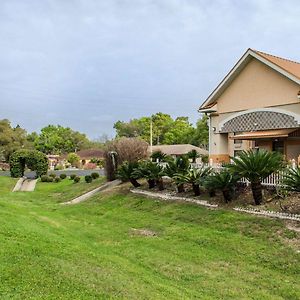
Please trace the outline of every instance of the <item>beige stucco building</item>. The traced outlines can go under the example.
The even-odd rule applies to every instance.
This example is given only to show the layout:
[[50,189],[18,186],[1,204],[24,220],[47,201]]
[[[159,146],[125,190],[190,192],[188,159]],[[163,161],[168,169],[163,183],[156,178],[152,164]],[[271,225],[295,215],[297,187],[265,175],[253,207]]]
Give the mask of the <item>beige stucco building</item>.
[[253,50],[249,48],[223,80],[209,96],[200,107],[199,112],[209,114],[209,154],[214,163],[228,162],[230,157],[237,155],[239,151],[251,148],[259,148],[282,152],[288,161],[293,159],[297,161],[300,153],[300,63]]

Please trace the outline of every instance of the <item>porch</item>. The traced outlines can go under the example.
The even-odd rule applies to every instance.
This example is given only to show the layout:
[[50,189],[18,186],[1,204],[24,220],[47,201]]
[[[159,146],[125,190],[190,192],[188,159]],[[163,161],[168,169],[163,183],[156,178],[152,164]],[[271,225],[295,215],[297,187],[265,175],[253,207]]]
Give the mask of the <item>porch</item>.
[[238,155],[239,151],[247,149],[264,149],[270,151],[276,151],[282,153],[287,161],[294,162],[297,164],[300,164],[300,129],[295,128],[291,129],[280,129],[264,131],[243,132],[235,133],[229,133],[229,139],[233,141],[233,144],[231,148],[230,154],[234,156]]

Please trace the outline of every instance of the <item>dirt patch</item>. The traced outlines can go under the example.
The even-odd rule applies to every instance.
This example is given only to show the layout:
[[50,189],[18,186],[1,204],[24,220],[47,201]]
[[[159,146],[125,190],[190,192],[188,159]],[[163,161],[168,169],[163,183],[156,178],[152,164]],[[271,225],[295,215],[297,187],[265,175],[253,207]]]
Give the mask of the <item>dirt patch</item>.
[[158,233],[152,230],[146,229],[138,229],[132,228],[130,231],[131,235],[136,236],[142,236],[153,237],[158,236]]

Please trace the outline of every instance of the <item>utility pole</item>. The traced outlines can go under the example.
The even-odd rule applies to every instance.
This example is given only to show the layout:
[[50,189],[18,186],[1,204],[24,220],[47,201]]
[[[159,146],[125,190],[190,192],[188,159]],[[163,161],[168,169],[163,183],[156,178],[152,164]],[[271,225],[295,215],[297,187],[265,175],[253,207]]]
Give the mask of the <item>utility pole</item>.
[[153,147],[152,138],[152,134],[153,128],[152,119],[152,115],[150,118],[150,152],[152,155],[152,145]]

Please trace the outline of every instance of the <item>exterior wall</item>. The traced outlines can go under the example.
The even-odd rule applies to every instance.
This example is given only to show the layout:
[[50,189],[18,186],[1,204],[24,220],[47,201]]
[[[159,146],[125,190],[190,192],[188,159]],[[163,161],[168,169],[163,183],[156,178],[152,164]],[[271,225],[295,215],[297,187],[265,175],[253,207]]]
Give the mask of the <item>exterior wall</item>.
[[283,103],[288,104],[300,103],[299,99],[297,98],[297,94],[300,89],[298,85],[277,72],[266,65],[255,59],[252,59],[249,63],[233,81],[227,89],[223,93],[217,101],[218,103],[218,114],[224,113],[266,107],[279,106],[283,104]]

